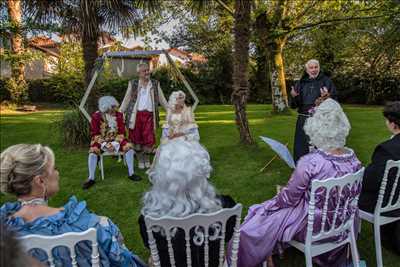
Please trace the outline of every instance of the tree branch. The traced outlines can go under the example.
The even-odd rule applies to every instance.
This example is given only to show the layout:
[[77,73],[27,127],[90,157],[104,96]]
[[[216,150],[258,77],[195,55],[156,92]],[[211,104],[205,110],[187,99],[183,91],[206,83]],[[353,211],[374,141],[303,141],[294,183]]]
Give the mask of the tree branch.
[[339,18],[336,19],[324,20],[315,23],[311,23],[298,26],[293,28],[288,31],[286,31],[286,33],[290,33],[295,31],[300,30],[306,29],[318,26],[319,25],[326,24],[334,22],[339,22],[357,20],[372,19],[384,17],[386,15],[378,15],[376,16],[355,17]]
[[319,1],[312,1],[309,5],[305,7],[303,11],[295,17],[292,21],[296,22],[295,23],[300,20],[303,16],[309,12],[309,10],[313,8],[318,2]]
[[216,0],[217,3],[221,6],[233,16],[234,16],[234,11],[221,0]]

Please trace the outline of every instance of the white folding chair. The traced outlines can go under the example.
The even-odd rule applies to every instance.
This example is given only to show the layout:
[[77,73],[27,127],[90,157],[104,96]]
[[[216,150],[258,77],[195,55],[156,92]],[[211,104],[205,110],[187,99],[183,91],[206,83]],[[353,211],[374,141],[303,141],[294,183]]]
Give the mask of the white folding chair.
[[[398,194],[395,199],[396,188],[398,190],[399,185],[400,169],[400,160],[397,161],[389,160],[386,165],[383,178],[381,184],[376,206],[373,214],[362,210],[360,210],[360,216],[362,220],[365,220],[373,224],[374,228],[374,234],[377,266],[382,267],[383,265],[380,230],[380,226],[400,220],[400,217],[391,217],[383,216],[382,213],[387,212],[398,209],[400,209],[400,197]],[[397,172],[395,174],[395,178],[393,181],[392,188],[390,194],[389,200],[387,203],[383,203],[384,198],[388,181],[388,174],[392,168],[397,168]]]
[[92,254],[91,255],[91,262],[93,267],[100,267],[99,261],[99,257],[97,239],[97,232],[95,228],[90,228],[83,232],[70,232],[59,235],[53,236],[36,235],[36,234],[31,235],[27,235],[19,238],[21,240],[24,250],[27,252],[33,249],[39,249],[45,251],[48,256],[48,261],[51,267],[55,267],[52,251],[55,247],[67,247],[70,251],[71,261],[73,267],[77,267],[76,255],[75,250],[75,245],[80,242],[86,240],[91,241]]
[[[190,239],[198,246],[204,246],[204,260],[205,266],[209,266],[209,241],[219,240],[219,267],[224,266],[225,248],[225,241],[226,225],[229,217],[236,216],[234,231],[232,239],[231,267],[236,267],[237,261],[237,257],[240,235],[240,224],[242,205],[237,203],[233,208],[222,209],[216,212],[208,214],[194,214],[181,218],[177,218],[166,216],[159,218],[154,218],[149,216],[145,216],[145,221],[149,243],[150,251],[154,266],[160,267],[161,263],[155,239],[153,235],[153,228],[162,229],[168,244],[168,251],[171,267],[175,267],[175,258],[172,243],[172,234],[177,229],[183,230],[185,235],[186,261],[188,267],[192,267],[191,254],[191,248]],[[191,237],[190,232],[195,229],[195,235]],[[213,234],[209,235],[211,229],[213,229]]]
[[[359,194],[346,196],[344,190],[347,186],[349,190],[361,187],[362,178],[365,169],[364,168],[353,174],[348,174],[342,177],[336,178],[331,178],[324,180],[313,180],[312,183],[309,204],[307,228],[305,243],[293,240],[288,243],[305,254],[306,262],[307,267],[312,266],[312,258],[337,248],[350,242],[353,265],[359,267],[359,257],[355,238],[354,225],[355,212],[358,208],[358,200]],[[321,228],[318,232],[314,230],[315,200],[315,192],[319,192],[325,188],[324,204],[322,209]],[[330,226],[327,223],[328,203],[329,199],[332,197],[331,190],[337,200],[334,210],[333,219]],[[325,239],[336,237],[343,234],[348,236],[340,242],[321,242]],[[337,214],[340,208],[342,216]],[[349,211],[351,213],[350,217],[346,218]]]
[[[117,156],[120,163],[122,157],[122,159],[124,159],[123,154],[122,152],[104,152],[100,154],[99,166],[101,174],[101,177],[103,181],[104,179],[104,161],[103,157],[106,156]],[[124,164],[125,166],[125,162],[124,160]]]

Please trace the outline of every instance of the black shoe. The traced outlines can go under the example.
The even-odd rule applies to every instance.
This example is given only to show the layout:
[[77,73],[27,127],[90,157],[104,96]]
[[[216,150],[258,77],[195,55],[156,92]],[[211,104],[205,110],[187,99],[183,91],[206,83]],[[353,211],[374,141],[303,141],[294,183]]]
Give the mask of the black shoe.
[[88,189],[94,185],[95,183],[95,181],[90,179],[88,180],[84,183],[82,187],[84,190]]
[[127,177],[129,178],[129,179],[133,181],[139,181],[143,179],[138,175],[134,174],[133,174]]

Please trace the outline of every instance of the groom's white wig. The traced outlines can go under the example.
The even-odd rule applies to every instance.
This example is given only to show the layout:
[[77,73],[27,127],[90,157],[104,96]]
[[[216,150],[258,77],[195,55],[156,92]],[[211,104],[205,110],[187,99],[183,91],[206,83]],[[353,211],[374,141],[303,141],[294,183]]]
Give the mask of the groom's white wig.
[[304,126],[305,133],[310,137],[310,143],[318,148],[326,151],[333,149],[342,148],[345,146],[347,137],[351,128],[349,121],[346,115],[338,102],[330,98],[324,101],[317,107],[315,112],[312,117],[308,118]]
[[112,96],[104,96],[100,98],[98,102],[98,108],[102,113],[106,112],[111,109],[119,106],[119,104],[117,100]]
[[146,193],[143,198],[143,207],[141,211],[143,215],[150,215],[154,217],[159,217],[167,215],[174,217],[183,217],[195,213],[209,213],[221,209],[221,202],[216,196],[215,189],[208,181],[212,169],[209,156],[206,150],[198,148],[198,144],[176,140],[161,146],[158,157],[153,168],[148,172],[153,184],[151,190]]

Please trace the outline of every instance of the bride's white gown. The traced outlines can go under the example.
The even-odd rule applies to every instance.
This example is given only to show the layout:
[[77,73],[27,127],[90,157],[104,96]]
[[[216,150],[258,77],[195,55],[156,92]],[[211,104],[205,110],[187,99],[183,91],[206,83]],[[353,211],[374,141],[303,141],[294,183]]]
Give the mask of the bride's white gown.
[[[190,107],[185,106],[183,110],[179,113],[167,112],[167,119],[166,123],[162,126],[162,133],[160,145],[157,150],[157,152],[153,162],[153,167],[158,159],[161,153],[173,154],[178,153],[183,149],[187,150],[188,149],[192,150],[201,155],[202,160],[210,161],[210,157],[208,151],[199,143],[200,137],[197,124],[195,122],[194,118],[193,113]],[[171,139],[168,137],[178,133],[185,134],[182,136]]]

